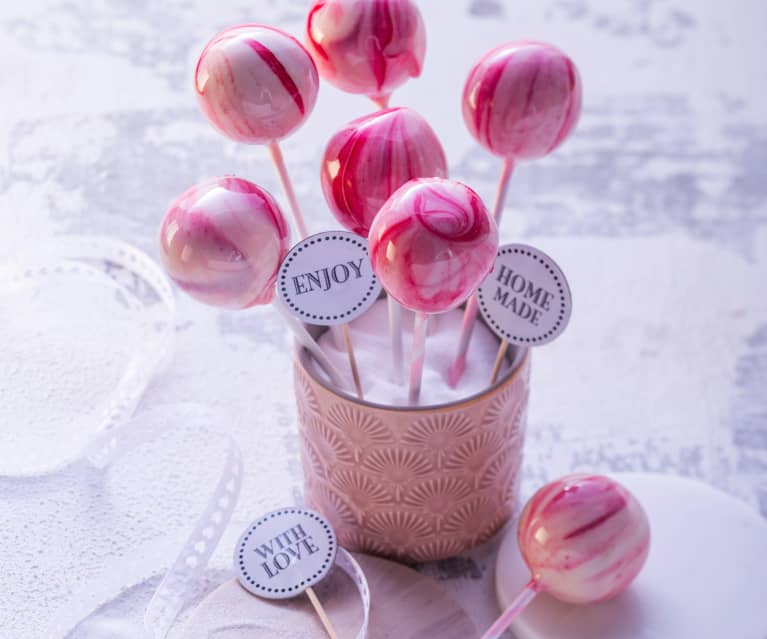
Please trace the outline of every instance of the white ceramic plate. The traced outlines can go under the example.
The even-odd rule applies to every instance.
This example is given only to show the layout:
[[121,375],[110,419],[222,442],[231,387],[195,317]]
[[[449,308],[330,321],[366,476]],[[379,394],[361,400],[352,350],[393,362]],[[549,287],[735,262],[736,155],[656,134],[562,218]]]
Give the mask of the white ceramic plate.
[[[650,522],[652,539],[649,557],[640,575],[628,590],[610,601],[588,606],[565,605],[544,593],[538,595],[511,627],[517,639],[763,639],[767,634],[766,584],[767,580],[767,522],[743,503],[700,482],[672,476],[648,474],[613,474],[614,478],[631,490],[644,506]],[[496,587],[500,607],[506,607],[529,579],[529,572],[518,551],[515,526],[510,526],[499,551],[496,570]]]

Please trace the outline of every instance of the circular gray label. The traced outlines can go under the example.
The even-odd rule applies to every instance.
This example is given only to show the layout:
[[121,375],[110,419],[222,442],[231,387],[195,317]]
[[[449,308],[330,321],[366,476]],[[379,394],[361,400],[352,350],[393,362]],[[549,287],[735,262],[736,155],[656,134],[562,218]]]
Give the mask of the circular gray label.
[[347,323],[367,310],[376,300],[382,287],[373,271],[368,254],[367,241],[353,233],[341,231],[331,231],[310,236],[293,247],[280,267],[277,284],[278,293],[292,314],[305,322],[322,325],[335,325]]
[[243,587],[253,594],[267,598],[280,599],[294,597],[323,579],[330,570],[334,562],[337,549],[336,536],[329,523],[318,513],[303,508],[284,508],[268,513],[251,524],[243,534],[235,547],[234,562],[238,580]]
[[568,283],[561,269],[549,256],[533,247],[522,244],[511,244],[500,247],[492,272],[480,286],[477,292],[480,311],[488,325],[501,338],[518,345],[540,345],[552,341],[565,329],[570,319],[572,300]]

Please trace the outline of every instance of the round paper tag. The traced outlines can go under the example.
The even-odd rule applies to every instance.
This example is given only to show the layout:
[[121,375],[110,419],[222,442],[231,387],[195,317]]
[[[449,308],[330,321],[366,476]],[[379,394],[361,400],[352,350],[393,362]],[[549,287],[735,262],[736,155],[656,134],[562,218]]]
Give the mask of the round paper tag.
[[277,285],[278,293],[293,315],[309,323],[323,325],[333,325],[344,324],[359,316],[375,302],[381,290],[381,286],[373,270],[368,254],[366,241],[352,232],[332,231],[310,236],[293,247],[280,267]]
[[333,566],[337,549],[336,536],[329,523],[316,512],[299,508],[285,508],[268,513],[256,521],[246,530],[235,547],[234,562],[238,579],[241,585],[251,593],[265,598],[280,599],[294,597],[323,579]]
[[511,244],[500,247],[492,272],[480,286],[477,293],[480,310],[486,322],[499,337],[513,344],[522,345],[536,345],[548,343],[557,337],[566,327],[570,318],[572,302],[569,286],[563,273],[557,264],[544,253],[533,247],[521,244]]

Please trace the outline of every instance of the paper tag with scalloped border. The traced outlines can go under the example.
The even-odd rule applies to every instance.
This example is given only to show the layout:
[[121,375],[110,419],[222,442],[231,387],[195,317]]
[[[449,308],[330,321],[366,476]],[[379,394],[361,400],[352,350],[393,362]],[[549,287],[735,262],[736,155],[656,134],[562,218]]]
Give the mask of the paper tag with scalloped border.
[[329,523],[318,513],[303,508],[291,507],[272,511],[252,523],[242,535],[235,548],[234,561],[238,579],[242,586],[251,593],[264,598],[279,599],[294,597],[320,581],[326,576],[334,564],[337,548],[336,536]]
[[571,316],[572,298],[568,283],[560,267],[547,255],[534,247],[522,244],[510,244],[500,247],[492,272],[480,286],[477,292],[480,311],[487,324],[500,338],[513,344],[531,346],[544,344],[556,339],[565,329]]
[[328,326],[345,324],[364,313],[376,300],[381,290],[381,285],[373,271],[369,257],[366,240],[353,233],[340,231],[332,231],[312,235],[294,246],[283,261],[278,274],[277,289],[279,295],[294,316],[308,323]]

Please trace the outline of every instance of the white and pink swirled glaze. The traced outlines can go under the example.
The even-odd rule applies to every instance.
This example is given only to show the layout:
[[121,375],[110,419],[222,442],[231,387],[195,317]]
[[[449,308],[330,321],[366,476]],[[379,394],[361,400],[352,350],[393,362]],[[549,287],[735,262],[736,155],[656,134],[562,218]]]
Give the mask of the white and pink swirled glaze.
[[313,56],[322,77],[338,88],[349,93],[367,95],[380,104],[386,104],[391,92],[410,78],[420,75],[425,54],[426,36],[422,16],[413,0],[318,0],[310,9],[306,26],[308,48]]
[[410,181],[398,189],[384,205],[374,220],[369,233],[369,251],[373,267],[383,286],[398,302],[410,309],[427,313],[439,313],[456,307],[468,298],[492,269],[498,246],[497,226],[477,193],[462,183],[440,178],[425,178]]
[[366,238],[373,220],[383,205],[398,188],[414,178],[447,177],[447,162],[441,143],[425,119],[410,108],[400,107],[375,112],[350,122],[332,137],[326,148],[321,166],[321,181],[324,194],[332,213],[344,227]]
[[463,99],[463,116],[469,131],[483,146],[496,155],[517,160],[534,159],[547,155],[564,142],[576,125],[580,114],[582,98],[581,80],[577,69],[571,59],[555,47],[539,42],[519,41],[502,45],[486,53],[471,70],[464,88]]
[[576,474],[551,482],[536,492],[526,505],[518,522],[518,541],[521,552],[532,573],[536,586],[563,601],[578,604],[593,603],[611,598],[626,588],[638,574],[647,558],[650,542],[650,528],[645,512],[634,496],[620,484],[609,478],[597,475]]
[[161,224],[159,241],[161,260],[169,276],[180,288],[200,302],[220,307],[238,309],[268,303],[272,300],[279,267],[289,250],[289,233],[287,224],[277,203],[267,191],[244,179],[229,176],[208,179],[187,190],[172,202]]
[[209,122],[221,133],[238,142],[253,144],[264,144],[284,138],[300,126],[309,116],[316,102],[319,85],[318,73],[312,58],[300,42],[282,30],[262,25],[248,24],[230,27],[216,35],[202,51],[195,70],[194,85],[200,106]]

